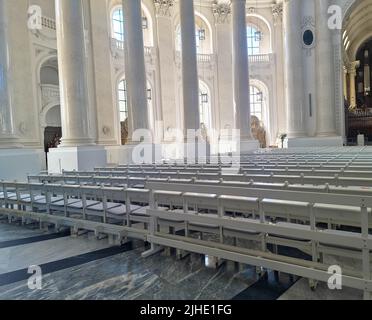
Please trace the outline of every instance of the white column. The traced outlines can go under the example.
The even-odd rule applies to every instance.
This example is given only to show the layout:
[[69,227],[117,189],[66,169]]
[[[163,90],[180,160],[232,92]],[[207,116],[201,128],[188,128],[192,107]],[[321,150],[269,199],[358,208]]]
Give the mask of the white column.
[[8,0],[0,0],[0,148],[7,147],[11,147],[16,140],[15,136],[13,118],[10,94],[10,80],[9,82],[10,77],[9,73],[10,67],[10,62],[8,42],[7,35],[8,29],[7,14],[6,7],[9,2]]
[[193,1],[187,0],[180,0],[180,20],[182,44],[182,79],[183,97],[184,119],[184,129],[186,134],[188,129],[200,129],[199,99],[199,82],[197,66],[197,59],[196,40],[194,6]]
[[[179,111],[175,109],[176,103],[176,70],[174,60],[174,40],[173,33],[168,31],[173,29],[172,11],[171,11],[174,4],[173,0],[165,2],[160,0],[155,1],[157,26],[157,42],[159,57],[159,73],[161,96],[162,111],[164,126],[164,131],[166,132],[170,129],[177,129],[177,115]],[[165,136],[166,141],[172,138],[172,137]],[[163,132],[160,136],[164,136]]]
[[283,5],[284,48],[284,61],[286,94],[287,114],[287,132],[288,138],[305,137],[305,128],[303,98],[303,87],[302,50],[301,17],[302,19],[301,9],[302,1],[296,0],[286,0]]
[[61,0],[56,0],[56,15],[57,37],[58,55],[61,101],[62,131],[63,135],[61,147],[73,147],[78,146],[93,145],[94,141],[90,135],[89,106],[88,92],[86,75],[87,73],[87,51],[86,53],[82,0],[69,1]]
[[328,9],[330,5],[330,0],[316,0],[315,4],[317,24],[317,45],[316,50],[317,72],[317,136],[336,136],[335,106],[335,74],[334,65],[333,42],[332,31],[328,26],[328,18],[329,20]]
[[241,141],[252,140],[251,127],[250,95],[249,78],[248,50],[247,43],[246,7],[246,0],[232,0],[232,20],[233,42],[233,67],[234,89],[234,97],[236,112],[236,129],[240,129]]
[[128,92],[128,97],[129,115],[131,123],[131,128],[134,132],[139,129],[149,129],[148,106],[147,94],[144,46],[143,35],[141,0],[123,0],[123,6],[125,30],[125,43],[127,52],[126,59],[126,76],[125,74]]

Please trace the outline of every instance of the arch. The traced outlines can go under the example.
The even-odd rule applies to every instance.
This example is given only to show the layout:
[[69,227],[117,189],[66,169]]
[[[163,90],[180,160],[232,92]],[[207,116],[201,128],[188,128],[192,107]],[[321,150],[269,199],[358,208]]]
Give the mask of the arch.
[[50,111],[51,110],[56,107],[60,107],[60,102],[54,101],[46,105],[42,110],[40,114],[40,127],[43,128],[47,127],[48,125],[47,120],[47,116]]
[[262,117],[260,120],[263,124],[266,131],[266,141],[268,142],[272,142],[272,138],[274,137],[276,133],[272,132],[271,132],[273,127],[275,127],[275,125],[271,122],[275,120],[270,116],[273,113],[271,109],[272,107],[270,103],[270,95],[268,87],[264,82],[258,79],[250,79],[250,86],[256,87],[261,93],[262,91],[262,109],[261,111]]
[[[144,42],[144,46],[147,47],[153,47],[154,45],[154,25],[153,18],[150,11],[147,7],[143,2],[141,2],[141,6],[143,15],[146,17],[147,21],[147,27],[143,32]],[[119,9],[123,10],[123,7],[121,1],[115,0],[113,1],[112,1],[109,7],[109,16],[110,36],[115,39],[114,35],[113,20],[113,15],[115,11]],[[123,36],[122,34],[122,39],[116,39],[119,41],[123,41],[124,39],[124,25],[122,28]],[[123,22],[124,24],[124,18],[122,14]]]
[[[201,47],[203,48],[198,47],[198,42],[197,45],[197,49],[199,54],[211,54],[214,52],[213,39],[213,30],[210,23],[206,17],[202,14],[196,11],[195,12],[195,19],[196,29],[197,31],[199,27],[206,26],[205,38],[205,42],[203,39],[203,43],[207,43],[208,45],[206,46]],[[181,34],[179,18],[178,19],[178,23],[176,24],[175,33],[175,39],[176,43],[175,46],[177,51],[181,51]]]
[[211,91],[208,85],[203,80],[199,80],[199,105],[200,123],[204,125],[207,130],[207,132],[212,130],[213,128],[212,113],[212,100]]
[[261,15],[253,13],[247,13],[246,17],[247,23],[247,24],[251,24],[256,26],[258,29],[262,29],[258,25],[253,22],[250,18],[255,18],[263,22],[264,25],[269,33],[269,38],[268,42],[269,46],[265,53],[272,53],[273,43],[272,44],[273,40],[272,35],[273,34],[271,25],[267,19]]
[[[118,117],[119,121],[119,126],[128,119],[130,110],[129,111],[128,98],[128,93],[126,83],[125,75],[126,74],[122,73],[117,77],[115,93]],[[155,113],[154,106],[155,108],[154,90],[154,86],[152,82],[147,78],[147,88],[148,110],[148,118],[150,130],[155,131]]]

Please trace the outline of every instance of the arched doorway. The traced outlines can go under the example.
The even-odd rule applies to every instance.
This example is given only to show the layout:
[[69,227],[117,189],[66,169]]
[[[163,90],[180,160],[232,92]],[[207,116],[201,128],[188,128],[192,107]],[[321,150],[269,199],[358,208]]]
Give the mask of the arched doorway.
[[59,105],[55,105],[48,110],[45,114],[45,120],[44,127],[45,125],[44,134],[44,149],[46,156],[46,162],[48,158],[47,155],[50,149],[58,147],[60,143],[62,137],[61,118],[61,113]]
[[345,113],[345,133],[348,145],[353,145],[357,143],[357,135],[363,134],[368,145],[372,143],[372,103],[371,88],[372,54],[372,4],[370,0],[358,0],[356,1],[350,1],[346,4],[348,9],[344,18],[342,34],[343,60],[344,64],[343,73],[343,85]]

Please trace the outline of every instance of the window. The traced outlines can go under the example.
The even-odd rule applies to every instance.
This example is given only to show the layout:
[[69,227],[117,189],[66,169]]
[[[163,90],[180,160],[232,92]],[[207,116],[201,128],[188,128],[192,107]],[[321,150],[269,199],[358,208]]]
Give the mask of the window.
[[250,99],[251,115],[254,116],[255,116],[261,121],[263,120],[263,116],[262,112],[263,108],[263,94],[258,88],[254,86],[250,86]]
[[122,80],[119,84],[118,89],[118,96],[120,115],[120,122],[125,122],[128,117],[128,106],[127,93],[127,89],[126,80]]
[[[206,30],[204,29],[202,29],[197,26],[196,27],[196,32],[195,30],[196,40],[196,44],[197,54],[201,54],[202,48],[202,44],[206,39]],[[178,26],[176,32],[176,49],[177,51],[181,51],[182,47],[181,33],[181,29],[180,26]]]
[[258,30],[253,26],[248,26],[247,29],[247,37],[248,51],[248,55],[255,55],[260,54],[260,42],[262,38],[262,35],[260,31]]
[[112,16],[112,22],[113,38],[119,41],[124,41],[124,23],[123,10],[119,7],[115,9]]
[[211,116],[211,100],[208,87],[202,82],[200,82],[199,85],[199,105],[200,119],[200,123],[205,125],[206,129],[211,129],[212,125]]

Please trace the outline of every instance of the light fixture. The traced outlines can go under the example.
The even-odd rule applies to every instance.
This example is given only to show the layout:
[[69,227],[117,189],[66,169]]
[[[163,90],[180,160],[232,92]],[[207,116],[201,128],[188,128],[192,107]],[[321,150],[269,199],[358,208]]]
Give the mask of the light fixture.
[[142,25],[143,29],[148,29],[148,21],[147,17],[142,17]]
[[198,37],[200,41],[204,41],[206,38],[206,34],[205,29],[199,29],[198,32]]
[[147,89],[147,98],[148,100],[152,100],[152,91],[149,87],[149,89]]
[[257,31],[254,33],[255,41],[260,42],[262,39],[262,33],[261,31]]
[[202,93],[201,96],[201,102],[204,103],[208,103],[208,94],[206,93]]

